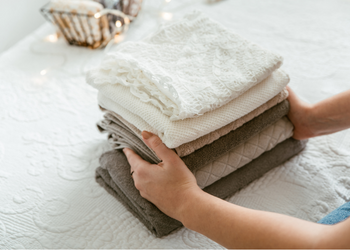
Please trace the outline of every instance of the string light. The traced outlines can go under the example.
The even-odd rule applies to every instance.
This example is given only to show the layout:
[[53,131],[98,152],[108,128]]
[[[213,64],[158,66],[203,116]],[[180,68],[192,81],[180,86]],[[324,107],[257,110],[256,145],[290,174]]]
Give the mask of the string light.
[[99,13],[97,13],[93,16],[97,19],[101,17],[101,14]]
[[56,34],[52,34],[48,36],[45,38],[45,40],[53,43],[57,41],[58,39],[57,35]]
[[116,23],[115,22],[116,27],[120,28],[122,25],[121,21],[119,20],[117,20]]
[[162,18],[166,20],[171,20],[173,16],[173,14],[168,12],[165,12],[161,13]]
[[125,39],[125,35],[123,34],[119,34],[121,35],[116,35],[114,38],[114,42],[116,43],[120,43],[121,42]]
[[43,76],[48,72],[45,70],[43,70],[39,73]]

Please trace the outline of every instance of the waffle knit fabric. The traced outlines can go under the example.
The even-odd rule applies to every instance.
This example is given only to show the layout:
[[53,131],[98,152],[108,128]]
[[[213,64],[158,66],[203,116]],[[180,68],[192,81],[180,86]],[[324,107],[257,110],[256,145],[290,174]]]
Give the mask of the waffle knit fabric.
[[289,81],[289,76],[280,70],[276,70],[268,78],[251,88],[243,94],[225,105],[213,111],[208,112],[196,118],[176,121],[172,121],[157,108],[153,105],[148,103],[144,103],[134,96],[127,87],[119,85],[99,85],[99,92],[98,97],[100,106],[108,110],[110,110],[118,114],[141,131],[146,130],[159,136],[165,145],[169,148],[176,148],[183,144],[197,139],[202,136],[221,128],[246,115],[265,103],[282,91]]

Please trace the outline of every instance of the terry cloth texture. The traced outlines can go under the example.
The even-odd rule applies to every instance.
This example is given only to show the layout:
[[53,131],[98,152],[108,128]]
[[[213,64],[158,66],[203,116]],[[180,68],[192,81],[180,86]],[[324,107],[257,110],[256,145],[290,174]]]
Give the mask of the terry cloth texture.
[[[181,157],[188,155],[192,153],[196,150],[204,146],[209,144],[223,136],[227,134],[231,131],[236,129],[272,107],[286,99],[287,99],[289,92],[285,89],[270,100],[254,110],[248,114],[219,129],[201,137],[193,141],[181,145],[175,149],[176,153]],[[113,123],[119,124],[125,128],[127,128],[131,131],[142,140],[141,131],[124,119],[119,115],[111,111],[103,109],[106,113],[105,116],[105,120],[109,120],[115,122]],[[106,128],[107,132],[113,132]]]
[[[289,138],[293,135],[293,126],[286,116],[269,126],[259,133],[212,162],[193,172],[194,173],[199,187],[203,188],[213,183],[223,177],[231,173],[237,169],[245,165],[265,152],[271,149],[281,142]],[[141,140],[137,138],[129,131],[124,130],[117,125],[110,121],[104,120],[98,125],[101,131],[105,131],[104,128],[109,131],[116,131],[113,133],[109,134],[109,141],[113,149],[118,149],[126,147],[131,148],[145,160],[152,163],[159,163],[160,161],[156,155]]]
[[[269,126],[276,122],[288,113],[289,109],[289,102],[286,100],[279,104],[278,104],[237,129],[232,131],[226,135],[221,137],[217,140],[195,151],[191,154],[181,158],[192,172],[201,168],[214,161],[234,149],[262,131]],[[155,159],[157,157],[154,152],[144,145],[143,141],[132,134],[130,130],[123,129],[111,120],[107,120],[107,121],[99,123],[99,127],[108,131],[109,132],[120,130],[116,136],[113,136],[113,132],[110,136],[110,142],[113,148],[119,148],[128,147],[128,145],[143,157],[145,155],[145,160],[150,159],[149,155],[153,154]],[[151,163],[159,163],[161,160],[153,161],[152,159]],[[118,141],[118,136],[123,138],[119,143]],[[113,125],[113,129],[109,128]],[[132,137],[132,139],[127,139]]]
[[88,72],[87,81],[93,85],[121,85],[127,87],[130,93],[143,102],[151,104],[173,121],[194,117],[216,109],[241,95],[249,89],[259,83],[267,77],[282,64],[282,57],[244,39],[202,13],[197,12],[187,15],[182,19],[163,26],[158,31],[142,41],[122,43],[117,50],[106,57],[98,68]]
[[105,131],[109,131],[108,140],[113,149],[118,149],[127,147],[133,150],[139,154],[143,159],[149,162],[155,163],[159,163],[161,161],[153,151],[153,150],[149,148],[146,144],[126,127],[117,119],[113,117],[107,117],[110,115],[106,114],[104,118],[114,119],[112,120],[106,120],[108,119],[103,120],[97,124],[98,127],[101,132]]
[[[130,176],[130,167],[124,154],[118,150],[113,150],[101,155],[100,162],[101,167],[97,168],[96,173],[96,181],[112,195],[123,203],[155,236],[160,237],[167,235],[176,229],[182,226],[180,222],[167,216],[151,203],[145,199],[141,197],[139,192],[134,185],[133,180]],[[271,150],[264,153],[259,157],[225,177],[205,188],[204,191],[220,198],[224,199],[230,196],[253,181],[259,178],[267,172],[281,164],[299,152],[305,147],[306,141],[298,141],[291,138],[279,144]]]
[[[289,138],[293,135],[293,126],[287,117],[283,117],[254,136],[238,146],[235,147],[214,161],[210,162],[206,165],[194,171],[198,186],[203,188],[213,183],[223,177],[231,173],[237,169],[245,165],[265,152],[271,149],[279,143]],[[109,131],[109,141],[113,149],[118,149],[126,147],[131,148],[145,160],[152,163],[158,163],[161,161],[152,150],[147,147],[140,139],[133,135],[131,131],[124,129],[110,120],[104,120],[97,125],[101,131]],[[192,165],[188,165],[190,169],[192,169]],[[216,158],[215,154],[212,158]],[[109,114],[104,115],[109,117]]]
[[286,99],[289,95],[288,91],[285,89],[276,96],[270,100],[246,115],[221,128],[199,138],[195,140],[188,143],[183,144],[174,149],[180,157],[182,157],[190,154],[206,145],[208,145],[223,136],[234,130],[235,130],[254,118]]
[[160,110],[153,105],[148,103],[144,103],[130,93],[130,89],[124,86],[107,84],[103,85],[98,85],[99,91],[98,97],[100,106],[108,110],[110,110],[118,114],[141,131],[146,130],[159,136],[165,145],[169,148],[175,148],[183,144],[194,140],[200,137],[216,130],[244,116],[265,103],[282,91],[289,81],[288,75],[279,70],[272,74],[265,80],[251,88],[242,95],[223,106],[213,111],[208,112],[203,115],[193,119],[188,119],[176,121],[170,121],[168,116],[164,115]]
[[346,203],[334,210],[323,218],[316,223],[318,223],[322,224],[333,225],[345,220],[346,219],[350,217],[350,202],[348,202]]
[[193,153],[182,158],[182,159],[192,172],[203,167],[212,162],[243,143],[283,117],[289,112],[289,102],[286,100],[281,103],[266,111],[257,117],[250,121],[245,124],[239,128],[231,132],[210,144],[203,147],[197,150]]
[[[281,142],[289,138],[293,135],[293,126],[287,117],[283,117],[254,136],[238,146],[235,147],[214,161],[210,162],[206,165],[194,171],[198,186],[202,188],[208,186],[223,177],[226,176],[239,168],[245,165],[265,152],[271,149]],[[132,132],[125,130],[112,122],[113,121],[104,120],[98,125],[101,131],[105,129],[109,131],[115,131],[115,133],[109,134],[109,141],[113,149],[118,149],[126,147],[131,148],[145,160],[152,163],[159,163],[160,161],[154,152],[149,149],[143,142],[132,134]],[[187,166],[192,169],[191,165]],[[216,158],[215,154],[212,158]]]

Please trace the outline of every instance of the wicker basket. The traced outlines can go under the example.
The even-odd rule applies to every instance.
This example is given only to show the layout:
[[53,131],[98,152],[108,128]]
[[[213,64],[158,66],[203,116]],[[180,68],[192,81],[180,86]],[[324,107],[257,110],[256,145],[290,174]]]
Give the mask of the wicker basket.
[[[49,8],[49,3],[40,9],[40,10],[45,19],[57,26],[59,30],[70,45],[82,46],[92,48],[92,49],[101,48],[107,45],[110,40],[114,38],[115,35],[126,31],[131,20],[133,20],[133,17],[129,16],[118,10],[110,9],[105,9],[100,12],[92,14],[84,14],[73,12],[60,11]],[[116,20],[115,25],[110,25],[108,20],[112,18]]]

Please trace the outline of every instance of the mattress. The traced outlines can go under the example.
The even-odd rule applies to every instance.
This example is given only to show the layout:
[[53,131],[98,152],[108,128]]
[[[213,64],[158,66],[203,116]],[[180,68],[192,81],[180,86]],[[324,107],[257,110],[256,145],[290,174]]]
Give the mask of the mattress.
[[[119,202],[110,195],[95,182],[94,175],[99,156],[110,148],[104,134],[99,134],[95,123],[103,117],[97,105],[97,91],[85,83],[85,72],[99,63],[105,52],[68,46],[62,39],[52,43],[45,38],[55,30],[47,23],[0,55],[0,248],[223,248],[206,237],[185,228],[181,228],[168,236],[157,239]],[[161,16],[167,18],[179,18],[192,9],[200,9],[239,34],[269,50],[277,52],[285,58],[282,68],[290,75],[292,88],[306,101],[315,102],[350,88],[349,74],[350,66],[350,16],[350,2],[330,0],[323,1],[279,0],[260,1],[254,0],[224,1],[208,5],[201,1],[190,1],[176,0],[167,4]],[[335,134],[311,139],[304,151],[249,185],[227,200],[232,203],[251,208],[281,213],[315,222],[337,207],[350,200],[350,131],[346,130]],[[138,40],[155,30],[158,24],[167,21],[152,12],[160,6],[155,0],[145,2],[144,10],[130,29],[124,40]]]

